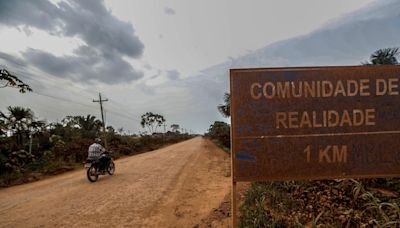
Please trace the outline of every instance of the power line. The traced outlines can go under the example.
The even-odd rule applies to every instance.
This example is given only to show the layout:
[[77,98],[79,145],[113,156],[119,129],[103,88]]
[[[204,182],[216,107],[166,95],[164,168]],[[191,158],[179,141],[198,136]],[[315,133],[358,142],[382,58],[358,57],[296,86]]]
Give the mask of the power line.
[[64,98],[58,97],[51,95],[41,93],[33,91],[32,92],[32,93],[42,96],[54,99],[63,101],[75,104],[77,104],[87,107],[94,109],[98,109],[96,107],[86,104],[71,100]]
[[[44,72],[40,72],[35,68],[31,68],[27,69],[25,65],[16,63],[18,64],[15,65],[19,65],[25,69],[23,71],[17,70],[18,74],[15,75],[19,75],[19,74],[39,83],[44,83],[53,87],[59,88],[63,90],[67,89],[71,92],[76,93],[76,91],[71,90],[70,87],[60,86],[60,82],[55,79],[56,78],[63,79],[50,74]],[[128,120],[140,122],[139,118],[135,118],[133,114],[120,103],[116,101],[111,100],[110,104],[118,109],[130,115],[123,114],[119,112],[108,110],[115,115]],[[57,97],[52,95],[40,93],[34,91],[35,94],[47,97],[54,99],[62,100],[62,101],[81,105],[93,109],[98,109],[94,107],[87,104],[79,103],[80,102],[70,100],[65,98]],[[182,104],[178,105],[174,102],[174,107],[178,109],[187,109],[187,104]],[[93,91],[83,88],[78,88],[84,91],[91,96],[93,95]],[[91,98],[80,93],[81,96],[86,98],[91,100]],[[169,105],[166,101],[162,106],[165,107]],[[2,66],[5,68],[9,68],[3,64],[0,64]],[[150,106],[144,104],[144,108],[145,107],[149,108]],[[190,104],[192,105],[197,106],[197,104]],[[9,72],[16,74],[13,71]],[[200,86],[205,88],[202,84]],[[112,104],[111,102],[115,103],[116,105]],[[40,74],[42,76],[36,76]],[[160,105],[156,106],[160,108]],[[42,78],[45,77],[45,79]]]
[[135,119],[126,115],[119,113],[114,111],[108,110],[108,112],[112,113],[121,117],[131,120],[141,122],[137,120],[139,119]]
[[[20,71],[17,70],[17,72],[13,71],[14,70],[9,70],[9,72],[15,74],[15,75],[19,75],[20,74],[26,76],[30,79],[36,81],[40,83],[45,83],[49,84],[49,83],[53,84],[50,86],[54,86],[57,87],[61,89],[65,89],[69,87],[62,87],[58,85],[60,83],[54,82],[54,80],[55,79],[50,79],[54,84],[47,80],[41,81],[43,80],[37,80],[39,79],[30,76],[27,74],[33,74]],[[92,109],[97,109],[96,107],[85,104],[75,101],[60,97],[57,97],[53,95],[46,94],[33,91],[32,93],[42,96],[67,102],[75,104],[78,104],[83,106],[88,107]],[[118,112],[109,110],[109,112],[110,112],[120,117],[131,120],[138,121],[140,121],[139,120],[129,116],[119,113]],[[1,67],[6,68],[8,67],[0,63],[0,65]],[[84,96],[86,98],[91,99],[90,97]]]
[[[112,102],[116,103],[118,102],[113,101],[115,100],[109,99],[111,102],[110,104],[113,106],[118,108],[122,110],[123,109],[124,109],[125,112],[131,115],[133,116],[131,116],[124,115],[125,117],[133,119],[136,121],[140,121],[139,122],[141,121],[136,118],[134,116],[133,118],[134,114],[130,113],[131,112],[126,110],[128,109],[122,108],[120,108],[124,106],[120,105],[118,106],[113,104],[112,103]],[[111,110],[110,112],[112,112]]]
[[[26,72],[19,70],[9,70],[7,69],[9,72],[19,77],[23,76],[29,79],[30,80],[35,81],[41,84],[46,84],[50,86],[55,87],[62,89],[67,89],[72,92],[77,92],[71,90],[70,87],[66,87],[64,83],[63,86],[60,86],[60,82],[53,78],[57,76],[50,75],[50,77],[40,72],[34,69],[29,69],[29,71],[33,71],[37,74],[34,74],[30,72]],[[92,96],[94,95],[93,91],[79,87],[80,90],[83,90]],[[40,80],[38,75],[44,75],[42,76],[47,78]],[[9,68],[3,64],[0,64],[1,68]],[[91,99],[91,98],[87,96],[83,96],[82,94],[80,95],[86,98]],[[64,80],[60,78],[59,78],[59,80]]]
[[[26,76],[32,80],[42,83],[46,83],[47,85],[51,81],[53,82],[52,86],[55,86],[59,88],[64,89],[69,88],[64,86],[62,87],[59,86],[59,82],[56,82],[54,78],[55,76],[54,75],[38,71],[37,68],[29,68],[29,71],[32,71],[39,75],[48,75],[52,77],[47,77],[47,79],[42,81],[41,81],[36,78],[29,76],[32,75],[38,77],[38,76],[32,73],[19,71],[22,75]],[[86,91],[91,97],[95,95],[91,90],[83,88],[80,87],[79,89]],[[174,102],[174,107],[182,108],[186,108],[187,106],[186,104],[180,105],[182,106],[177,106]],[[209,89],[205,86],[201,84],[197,84],[196,86],[199,86],[206,90]],[[15,63],[15,65],[18,65],[24,68],[27,66],[19,63]],[[8,68],[5,64],[0,64],[3,68]],[[212,82],[210,79],[205,78],[201,80],[206,80]],[[165,102],[163,106],[168,106],[169,104]],[[191,104],[192,106],[196,106],[198,104]],[[85,96],[85,98],[92,99],[89,97]],[[8,70],[12,73],[13,71]],[[119,102],[119,105],[124,106],[120,104]]]
[[[43,94],[36,92],[32,92],[34,93],[43,96],[67,102],[77,104],[88,107],[94,110],[97,110],[97,107],[96,107],[86,104],[71,100],[64,98],[53,96],[54,95]],[[109,110],[107,111],[116,115],[130,120],[134,120],[137,121],[137,118],[136,120],[133,118],[117,112],[115,111]]]
[[[49,77],[45,76],[47,80],[39,80],[37,75],[34,74],[30,72],[24,72],[17,70],[18,74],[17,75],[21,74],[22,75],[26,76],[31,80],[38,82],[42,84],[44,83],[50,85],[50,86],[55,87],[62,89],[67,89],[72,92],[76,94],[76,91],[70,90],[69,87],[59,85],[60,83],[56,81],[53,77],[55,77],[56,76]],[[120,103],[113,100],[112,102],[116,103],[119,106],[114,106],[121,110],[123,110],[129,114],[133,116],[135,116],[129,111],[125,111],[128,109],[123,109],[124,105]],[[173,106],[178,109],[186,109],[188,105],[184,104],[178,105],[174,102]],[[94,95],[93,91],[84,88],[80,88],[78,89],[82,90],[86,92],[92,96]],[[159,107],[163,107],[170,106],[170,104],[166,103],[156,106]],[[41,75],[46,75],[42,73],[40,73],[34,69],[29,69],[29,71],[33,71],[38,74]],[[147,103],[144,103],[142,107],[147,108],[151,108],[150,105],[144,105]],[[88,96],[85,96],[81,93],[80,95],[88,99],[92,99]],[[3,64],[0,64],[0,66],[1,66],[5,68],[9,68]],[[25,67],[27,67],[21,64],[16,64],[21,66]],[[10,72],[15,74],[15,72],[9,70]],[[191,104],[192,106],[195,105],[196,107],[196,104]],[[129,117],[127,118],[132,118],[136,119],[133,117]],[[136,121],[140,121],[137,118]],[[32,77],[31,75],[35,76],[36,77]]]

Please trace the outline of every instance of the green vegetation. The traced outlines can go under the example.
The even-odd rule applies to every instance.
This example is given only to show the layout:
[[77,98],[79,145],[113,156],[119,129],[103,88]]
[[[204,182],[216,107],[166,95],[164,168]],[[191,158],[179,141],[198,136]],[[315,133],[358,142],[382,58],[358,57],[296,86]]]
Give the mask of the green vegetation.
[[180,127],[179,124],[173,124],[170,126],[173,132],[178,132]]
[[156,133],[157,127],[159,127],[165,122],[165,118],[162,115],[153,113],[151,112],[147,112],[141,116],[141,125],[143,128],[147,127],[147,130],[148,128],[150,134]]
[[216,141],[217,145],[219,145],[223,147],[223,149],[228,150],[230,149],[230,125],[224,122],[220,121],[215,121],[210,127],[206,136],[215,141]]
[[400,55],[399,48],[383,48],[385,49],[380,49],[374,52],[370,57],[370,62],[362,63],[365,65],[394,65],[398,64],[397,56],[399,56]]
[[[128,155],[132,155],[159,148],[164,145],[178,142],[193,137],[187,134],[182,134],[173,127],[174,132],[169,131],[163,134],[155,133],[158,127],[165,122],[165,118],[161,115],[148,112],[142,116],[141,126],[149,128],[151,135],[124,135],[122,127],[116,132],[112,126],[106,126],[106,133],[101,133],[103,123],[94,116],[90,115],[82,116],[66,116],[62,121],[54,123],[47,123],[36,118],[33,111],[29,108],[9,106],[5,112],[0,111],[0,187],[8,186],[38,179],[45,175],[53,175],[81,167],[87,156],[87,149],[96,137],[105,137],[108,144],[108,150],[112,151],[114,158]],[[3,68],[0,72],[0,88],[9,87],[17,87],[21,93],[32,91],[31,87],[23,82],[16,76],[11,74]]]
[[225,117],[230,117],[231,98],[230,93],[225,93],[224,96],[224,104],[217,105],[219,106],[217,107],[220,113]]
[[[93,139],[100,136],[102,124],[96,117],[91,115],[83,116],[67,116],[60,122],[47,124],[43,121],[39,121],[34,115],[33,111],[28,108],[9,106],[6,113],[0,112],[0,186],[7,186],[34,180],[39,178],[44,175],[52,175],[67,171],[81,166],[83,161],[86,159],[88,146],[93,143]],[[191,136],[174,132],[168,132],[164,134],[144,135],[140,136],[132,135],[122,135],[122,130],[117,133],[112,126],[108,126],[106,133],[108,145],[108,150],[112,151],[115,158],[128,155],[132,155],[159,148],[164,145],[178,142],[190,138]]]
[[[220,121],[215,121],[209,128],[207,134],[206,132],[206,136],[210,138],[212,140],[220,147],[225,151],[230,153],[230,125],[224,122]],[[224,118],[225,117],[230,117],[230,105],[231,101],[229,93],[225,93],[224,96],[224,104],[221,104],[217,106],[218,110]]]
[[287,182],[254,182],[246,194],[244,202],[240,209],[241,214],[240,221],[240,227],[315,227],[321,225],[325,227],[398,227],[400,224],[400,211],[399,207],[400,203],[399,195],[400,185],[400,179],[380,179],[360,180],[349,179],[345,180],[318,181],[300,182],[289,181]]

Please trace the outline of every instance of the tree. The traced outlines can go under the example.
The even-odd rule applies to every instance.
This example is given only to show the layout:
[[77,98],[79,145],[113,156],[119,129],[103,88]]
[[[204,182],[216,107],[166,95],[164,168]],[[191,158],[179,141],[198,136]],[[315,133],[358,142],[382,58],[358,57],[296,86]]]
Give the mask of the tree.
[[180,127],[179,124],[173,124],[170,126],[173,132],[177,132],[178,131]]
[[83,116],[76,116],[75,118],[77,121],[77,123],[81,128],[82,129],[86,131],[100,131],[101,127],[103,126],[101,121],[97,119],[96,118],[96,117],[89,114],[86,117],[86,118]]
[[151,134],[155,133],[157,129],[157,127],[159,127],[165,122],[165,118],[162,115],[153,113],[151,112],[147,112],[141,116],[141,123],[140,123],[143,128],[147,127],[147,128]]
[[207,134],[211,139],[215,139],[217,140],[225,146],[229,148],[230,148],[230,125],[224,122],[220,121],[215,121],[210,127]]
[[0,117],[3,131],[10,131],[16,137],[16,141],[17,145],[23,145],[23,136],[28,137],[30,132],[35,131],[40,131],[44,125],[44,121],[35,121],[34,114],[32,110],[28,108],[18,107],[20,106],[13,107],[9,106],[7,109],[9,113],[7,116],[4,112],[0,112]]
[[230,117],[231,98],[229,93],[225,93],[224,96],[224,104],[222,104],[218,105],[218,109],[221,114],[225,117]]
[[9,121],[7,116],[2,112],[0,110],[0,136],[6,136],[8,131],[8,126],[7,126]]
[[368,63],[364,63],[364,65],[371,65],[369,64],[376,65],[394,65],[398,64],[398,61],[396,57],[400,55],[399,48],[383,48],[385,49],[380,49],[374,52],[370,57],[370,59],[371,63],[367,62]]
[[111,126],[107,126],[106,129],[108,133],[116,134],[114,133],[116,132],[114,128],[114,127]]
[[72,128],[79,129],[80,132],[82,137],[87,138],[92,138],[97,137],[102,126],[102,122],[100,120],[96,119],[96,117],[89,114],[85,117],[86,116],[68,116],[62,120],[62,123],[66,126]]
[[96,119],[96,117],[89,114],[86,117],[82,116],[68,116],[61,121],[66,125],[73,127],[76,127],[82,129],[86,131],[91,131],[96,130],[94,131],[100,130],[100,129],[102,126],[102,124],[100,120]]
[[30,86],[26,84],[16,76],[11,74],[10,73],[10,72],[5,69],[1,69],[0,72],[0,82],[4,83],[1,86],[0,84],[0,88],[9,87],[13,87],[18,88],[20,93],[24,93],[27,91],[31,92],[32,90]]

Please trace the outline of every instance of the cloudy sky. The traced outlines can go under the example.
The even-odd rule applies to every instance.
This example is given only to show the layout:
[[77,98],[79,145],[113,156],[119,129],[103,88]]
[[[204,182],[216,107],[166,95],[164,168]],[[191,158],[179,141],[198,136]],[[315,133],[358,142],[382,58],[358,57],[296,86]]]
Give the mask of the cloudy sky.
[[[147,111],[152,111],[165,115],[168,125],[176,123],[187,129],[202,134],[214,120],[223,120],[214,105],[198,98],[210,96],[204,83],[188,83],[193,82],[204,81],[199,73],[212,66],[248,55],[274,42],[308,34],[373,3],[373,0],[325,0],[281,1],[257,0],[253,1],[219,0],[192,1],[182,0],[171,1],[135,0],[130,1],[116,0],[99,1],[95,0],[74,0],[60,1],[44,0],[26,1],[18,0],[12,1],[0,0],[0,68],[6,68],[31,85],[35,93],[19,94],[16,89],[0,88],[0,111],[11,105],[18,105],[31,108],[38,117],[51,121],[59,121],[67,115],[84,115],[89,114],[100,116],[98,104],[91,101],[101,92],[109,101],[105,103],[107,124],[135,133],[143,130],[139,125],[140,115]],[[226,88],[221,88],[220,95]],[[216,98],[222,102],[222,97]]]

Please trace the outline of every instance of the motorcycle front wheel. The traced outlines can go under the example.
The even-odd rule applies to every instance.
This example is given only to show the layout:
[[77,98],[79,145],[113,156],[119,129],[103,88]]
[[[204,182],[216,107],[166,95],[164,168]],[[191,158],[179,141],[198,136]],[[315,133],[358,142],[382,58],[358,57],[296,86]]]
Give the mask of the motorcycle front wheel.
[[96,182],[98,180],[98,176],[96,168],[93,164],[87,171],[87,177],[90,182]]
[[111,161],[107,169],[107,171],[109,175],[113,175],[115,171],[115,165],[113,161]]

